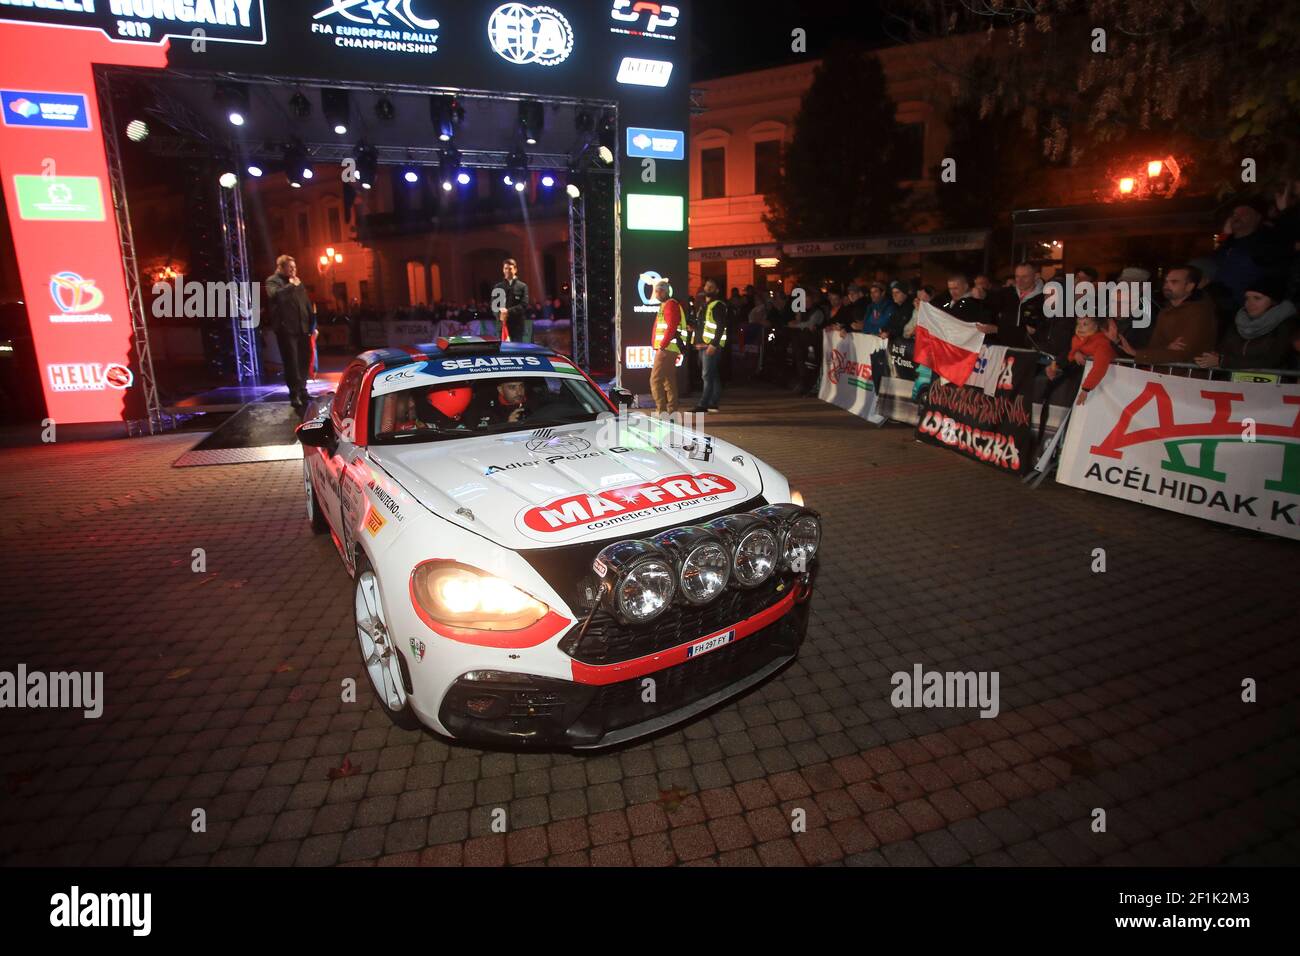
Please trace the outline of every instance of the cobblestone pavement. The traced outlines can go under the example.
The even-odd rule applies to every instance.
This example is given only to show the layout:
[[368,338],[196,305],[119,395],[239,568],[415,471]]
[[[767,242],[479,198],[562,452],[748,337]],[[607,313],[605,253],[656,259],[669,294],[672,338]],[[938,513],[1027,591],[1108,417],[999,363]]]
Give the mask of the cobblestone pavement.
[[[723,864],[978,865],[1288,863],[1300,861],[1300,736],[1297,732],[1296,544],[1054,485],[1035,490],[950,452],[916,443],[901,425],[878,429],[822,402],[757,391],[735,396],[709,427],[785,471],[826,519],[826,541],[810,633],[799,660],[760,688],[665,736],[599,756],[483,752],[392,727],[372,700],[352,641],[349,581],[329,541],[308,532],[298,462],[171,469],[196,435],[4,450],[0,668],[104,670],[106,710],[96,721],[63,711],[0,711],[0,859],[13,864]],[[985,720],[973,709],[894,709],[889,675],[918,665],[940,670],[997,670],[1002,712]],[[340,702],[340,679],[358,678],[360,701]],[[506,807],[509,833],[492,833],[491,812]],[[1258,703],[1241,702],[1242,679],[1258,681]],[[1105,548],[1107,572],[1091,572],[1094,548]],[[192,571],[193,548],[206,550],[206,572]],[[194,809],[205,810],[207,832],[191,832]],[[1094,810],[1105,810],[1105,832],[1093,832]],[[791,831],[801,809],[807,832]]]

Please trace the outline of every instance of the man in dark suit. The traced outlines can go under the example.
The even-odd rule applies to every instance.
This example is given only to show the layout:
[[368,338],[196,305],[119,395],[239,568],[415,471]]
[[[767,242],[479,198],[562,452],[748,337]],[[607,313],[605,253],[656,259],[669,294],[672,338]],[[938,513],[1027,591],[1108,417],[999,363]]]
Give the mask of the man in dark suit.
[[517,261],[513,258],[505,258],[502,264],[503,280],[494,285],[491,297],[491,308],[496,311],[503,333],[502,338],[515,342],[523,342],[525,338],[525,314],[528,301],[528,286],[517,277]]
[[285,380],[294,409],[301,413],[309,400],[307,388],[307,371],[311,356],[311,335],[314,324],[314,308],[297,273],[296,261],[290,255],[280,255],[276,261],[276,270],[264,283],[267,294],[269,327],[276,337],[283,362]]

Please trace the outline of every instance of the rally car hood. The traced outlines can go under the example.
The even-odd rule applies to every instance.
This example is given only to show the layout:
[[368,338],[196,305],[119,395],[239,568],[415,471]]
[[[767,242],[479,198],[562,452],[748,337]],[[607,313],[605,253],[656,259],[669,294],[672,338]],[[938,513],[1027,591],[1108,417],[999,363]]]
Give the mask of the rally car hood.
[[[755,460],[725,443],[635,414],[624,418],[488,436],[370,448],[370,457],[419,502],[435,514],[514,550],[537,549],[620,535],[635,537],[686,520],[703,519],[762,493],[762,472]],[[705,461],[700,454],[706,441],[711,445],[712,455]]]

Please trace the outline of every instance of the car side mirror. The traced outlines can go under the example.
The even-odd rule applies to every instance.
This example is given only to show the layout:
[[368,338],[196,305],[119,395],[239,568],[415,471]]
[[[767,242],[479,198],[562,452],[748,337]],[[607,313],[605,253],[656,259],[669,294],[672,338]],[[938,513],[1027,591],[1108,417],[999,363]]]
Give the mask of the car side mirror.
[[331,448],[336,444],[336,437],[333,422],[329,417],[305,421],[296,427],[296,437],[301,444],[308,447]]
[[622,387],[615,387],[610,390],[609,395],[616,405],[631,407],[635,404],[635,398],[632,392]]

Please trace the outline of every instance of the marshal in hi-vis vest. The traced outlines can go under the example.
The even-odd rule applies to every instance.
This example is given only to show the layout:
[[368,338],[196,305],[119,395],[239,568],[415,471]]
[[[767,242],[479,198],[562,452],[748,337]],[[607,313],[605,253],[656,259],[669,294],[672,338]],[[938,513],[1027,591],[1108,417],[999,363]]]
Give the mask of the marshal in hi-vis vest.
[[727,338],[726,319],[726,305],[719,299],[710,301],[706,306],[704,320],[699,341],[705,345],[713,345],[719,348],[725,347]]
[[[665,339],[668,329],[668,322],[665,315],[666,304],[670,299],[660,304],[653,331],[652,342],[652,348],[657,349],[664,348],[670,352],[680,353],[680,349],[675,336],[665,344]],[[679,319],[678,332],[682,328]],[[678,308],[680,313],[680,304]]]

